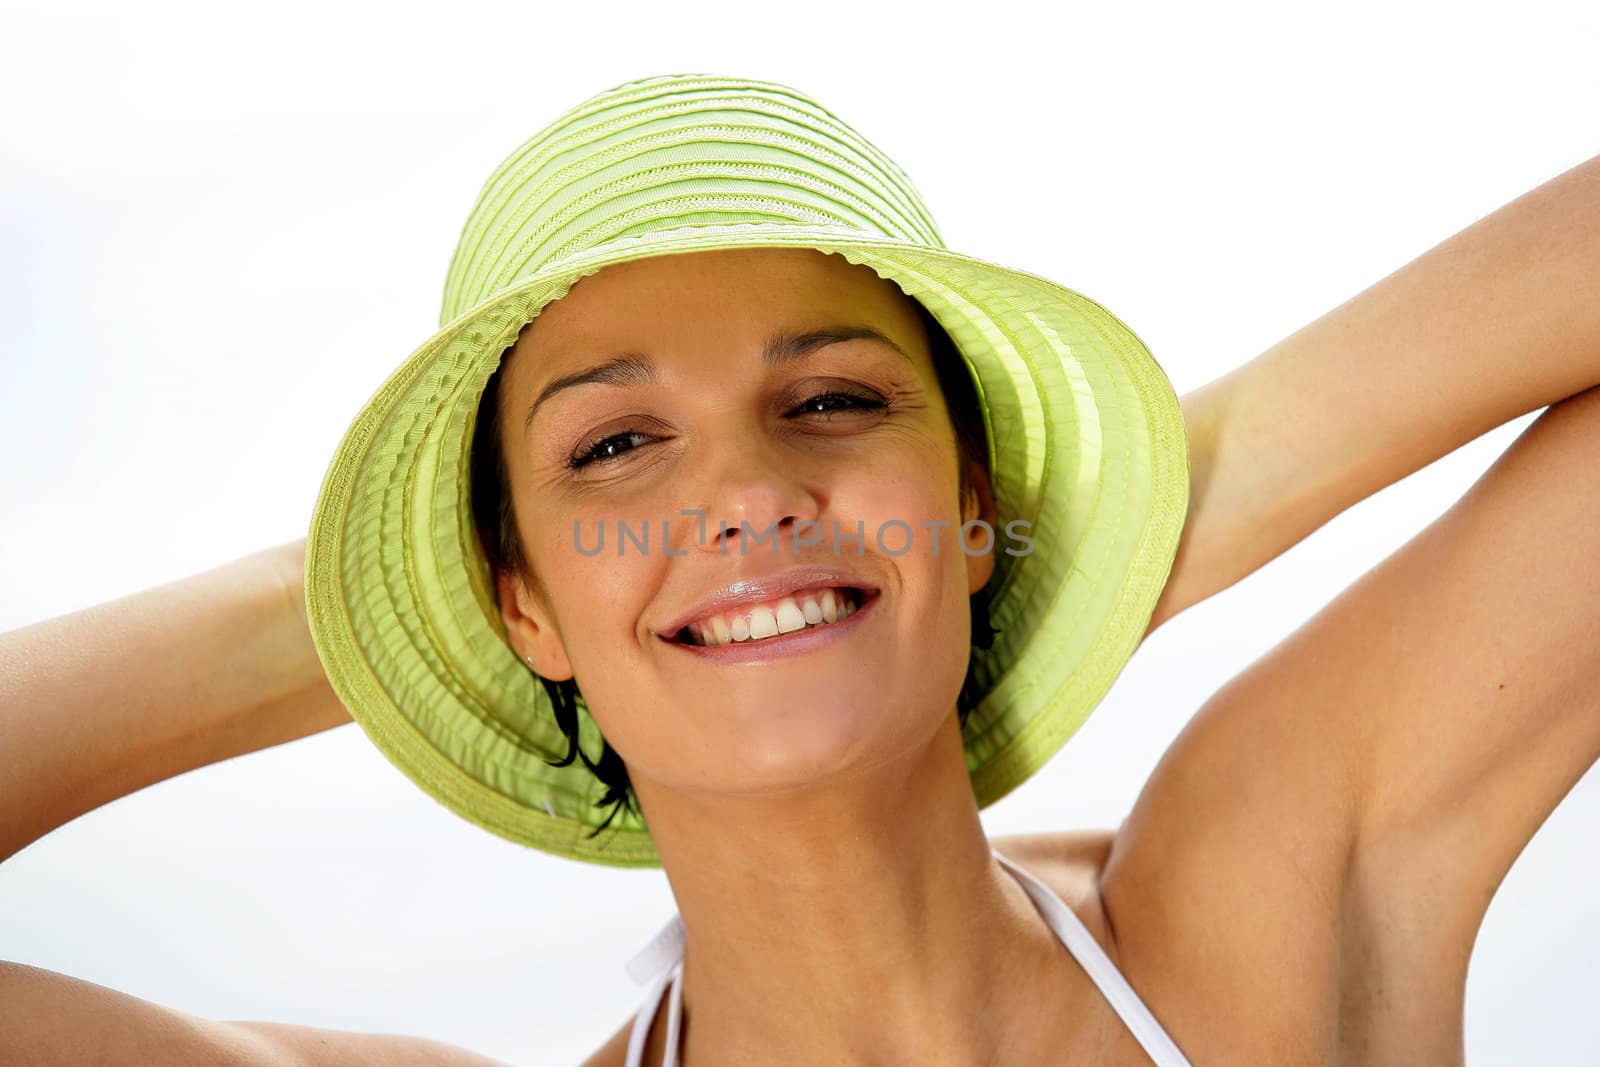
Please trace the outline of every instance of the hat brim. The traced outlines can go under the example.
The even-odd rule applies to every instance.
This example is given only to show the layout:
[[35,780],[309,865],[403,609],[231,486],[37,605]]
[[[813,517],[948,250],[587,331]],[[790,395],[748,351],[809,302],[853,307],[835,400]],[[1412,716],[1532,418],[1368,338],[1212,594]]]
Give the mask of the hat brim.
[[[1033,549],[1014,555],[996,545],[990,617],[999,634],[991,649],[972,649],[981,694],[964,729],[968,765],[980,809],[1003,797],[1035,772],[1082,726],[1138,647],[1173,563],[1189,502],[1188,448],[1179,402],[1164,371],[1134,332],[1097,302],[1048,279],[966,255],[835,227],[740,223],[688,227],[616,239],[549,265],[447,323],[402,363],[359,412],[331,460],[313,513],[306,551],[306,601],[312,636],[333,690],[380,750],[422,789],[467,820],[510,840],[581,861],[620,867],[660,866],[648,829],[631,811],[620,811],[598,838],[587,837],[610,813],[596,805],[605,787],[580,763],[551,767],[568,750],[543,687],[508,644],[471,514],[469,451],[481,390],[522,327],[582,277],[629,259],[726,248],[809,247],[868,267],[923,303],[952,337],[973,374],[984,409],[996,503],[1001,522],[1022,519]],[[579,703],[580,746],[596,761],[602,745],[599,728]]]

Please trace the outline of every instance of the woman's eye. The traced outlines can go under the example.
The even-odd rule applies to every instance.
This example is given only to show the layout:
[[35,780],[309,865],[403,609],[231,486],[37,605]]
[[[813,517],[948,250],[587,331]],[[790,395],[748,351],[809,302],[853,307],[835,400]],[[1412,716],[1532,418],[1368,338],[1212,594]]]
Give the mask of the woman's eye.
[[569,469],[578,469],[593,463],[614,460],[632,449],[628,447],[620,447],[631,439],[640,438],[648,439],[651,435],[634,431],[626,432],[610,435],[597,441],[591,446],[576,453],[568,460]]
[[828,392],[810,398],[794,409],[796,413],[825,415],[839,410],[880,410],[886,406],[885,402],[879,398],[840,392]]
[[[832,391],[808,398],[791,411],[791,415],[810,415],[823,416],[824,420],[841,411],[875,411],[884,409],[889,405],[879,397]],[[652,435],[639,431],[623,431],[602,438],[571,456],[567,462],[568,469],[580,469],[596,463],[604,464],[618,460],[636,446],[630,442],[652,440]]]

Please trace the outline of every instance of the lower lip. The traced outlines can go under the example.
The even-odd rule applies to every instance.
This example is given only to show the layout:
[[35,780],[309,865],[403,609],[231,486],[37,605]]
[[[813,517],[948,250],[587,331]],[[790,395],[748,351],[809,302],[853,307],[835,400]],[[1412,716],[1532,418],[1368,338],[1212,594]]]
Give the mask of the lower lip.
[[812,626],[767,638],[712,646],[698,645],[666,640],[669,645],[718,663],[758,663],[810,652],[826,647],[852,635],[859,620],[871,613],[881,594],[874,592],[865,598],[855,612],[847,618],[820,626]]

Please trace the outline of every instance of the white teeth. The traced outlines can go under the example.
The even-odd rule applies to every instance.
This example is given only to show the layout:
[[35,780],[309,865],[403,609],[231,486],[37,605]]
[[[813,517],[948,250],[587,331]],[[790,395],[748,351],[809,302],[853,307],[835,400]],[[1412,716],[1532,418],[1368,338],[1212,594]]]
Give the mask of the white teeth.
[[789,597],[780,602],[776,615],[776,623],[779,633],[786,633],[801,629],[806,626],[806,618],[794,598]]
[[750,625],[750,636],[752,640],[774,636],[779,632],[777,622],[773,612],[765,606],[758,606],[750,611],[749,615]]
[[846,619],[859,610],[852,598],[860,594],[827,588],[819,592],[809,592],[785,597],[775,603],[760,605],[731,616],[714,616],[688,625],[689,643],[712,646],[764,639]]

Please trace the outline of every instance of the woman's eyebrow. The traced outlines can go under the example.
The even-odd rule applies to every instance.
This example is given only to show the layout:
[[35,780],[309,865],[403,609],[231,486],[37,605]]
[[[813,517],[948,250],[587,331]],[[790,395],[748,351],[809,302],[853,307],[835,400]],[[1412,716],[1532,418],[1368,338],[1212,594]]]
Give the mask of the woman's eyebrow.
[[542,390],[527,411],[522,434],[526,435],[536,413],[544,403],[559,392],[579,385],[596,383],[617,385],[650,383],[658,380],[654,363],[645,355],[631,352],[622,354],[595,366],[554,380]]
[[[870,326],[838,325],[803,331],[780,331],[768,338],[763,347],[763,364],[770,367],[805,358],[830,345],[853,340],[873,340],[888,346],[914,366],[912,358],[903,348],[881,331]],[[556,379],[543,388],[525,415],[523,431],[526,435],[536,413],[545,402],[563,390],[585,384],[629,385],[653,383],[659,379],[655,364],[648,355],[637,352],[625,352],[594,366]]]

